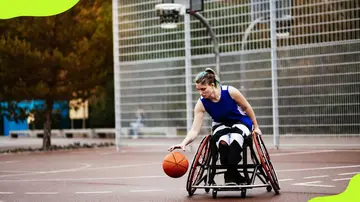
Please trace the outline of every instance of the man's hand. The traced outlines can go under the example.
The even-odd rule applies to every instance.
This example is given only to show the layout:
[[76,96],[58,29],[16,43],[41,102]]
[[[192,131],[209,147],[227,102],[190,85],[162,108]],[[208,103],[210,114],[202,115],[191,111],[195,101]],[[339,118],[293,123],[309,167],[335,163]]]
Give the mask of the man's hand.
[[182,149],[184,152],[186,150],[186,146],[181,143],[181,144],[174,145],[168,148],[168,151],[171,152],[176,149]]
[[253,133],[258,133],[256,134],[262,135],[262,133],[259,127],[255,127],[252,133],[255,134]]

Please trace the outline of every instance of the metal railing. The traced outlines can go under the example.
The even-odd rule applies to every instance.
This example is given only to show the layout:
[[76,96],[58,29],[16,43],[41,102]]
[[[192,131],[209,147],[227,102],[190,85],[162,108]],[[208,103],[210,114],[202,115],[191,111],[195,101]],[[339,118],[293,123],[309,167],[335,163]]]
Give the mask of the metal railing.
[[[265,135],[274,133],[273,129],[277,127],[279,136],[288,134],[325,135],[360,135],[360,98],[359,94],[360,84],[360,2],[356,0],[325,1],[245,0],[222,1],[205,0],[205,9],[201,14],[208,20],[219,40],[222,83],[235,86],[245,95],[254,109],[262,130]],[[206,67],[216,68],[216,63],[210,38],[204,26],[193,17],[190,21],[190,49],[185,49],[184,19],[181,19],[177,29],[171,30],[162,30],[156,18],[155,5],[161,3],[161,0],[145,2],[118,0],[118,36],[119,70],[118,75],[121,88],[117,89],[119,107],[117,116],[121,118],[121,125],[126,127],[135,120],[134,110],[139,106],[145,110],[145,123],[150,126],[176,127],[185,131],[187,120],[185,71],[186,67],[186,55],[191,55],[191,74],[192,78]],[[192,107],[200,97],[192,86]],[[203,128],[209,131],[211,122],[207,115]],[[273,5],[275,18],[270,18],[270,1]],[[272,106],[276,100],[279,106]],[[256,7],[265,8],[260,11]]]

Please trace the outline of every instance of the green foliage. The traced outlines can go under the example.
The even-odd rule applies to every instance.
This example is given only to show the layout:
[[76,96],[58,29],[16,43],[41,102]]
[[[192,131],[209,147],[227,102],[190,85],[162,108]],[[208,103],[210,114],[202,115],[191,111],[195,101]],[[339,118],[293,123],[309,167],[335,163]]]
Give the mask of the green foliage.
[[[70,100],[76,98],[87,99],[94,95],[99,88],[105,84],[107,76],[111,73],[112,55],[112,47],[111,0],[88,0],[86,1],[81,1],[73,8],[59,15],[47,17],[21,17],[0,21],[0,101],[19,101],[38,99],[43,100],[47,100],[48,105],[52,105],[53,101],[60,100]],[[52,106],[47,106],[45,113],[51,113]]]
[[[1,21],[0,28],[7,28],[1,33],[0,44],[0,63],[1,81],[0,100],[14,100],[19,101],[29,99],[42,99],[67,100],[78,97],[82,98],[86,98],[90,97],[96,87],[102,85],[108,70],[103,67],[107,53],[111,50],[111,41],[108,34],[111,30],[105,31],[110,27],[105,25],[105,20],[109,20],[108,16],[104,16],[104,12],[98,6],[96,1],[82,1],[72,9],[62,14],[50,17],[25,17],[12,19],[5,21]],[[109,5],[105,3],[105,7],[109,10]],[[107,22],[111,27],[111,23]]]
[[114,96],[114,89],[113,78],[109,78],[108,82],[106,84],[103,89],[102,93],[99,93],[93,96],[89,101],[89,125],[87,125],[91,128],[113,128],[115,127],[115,123]]

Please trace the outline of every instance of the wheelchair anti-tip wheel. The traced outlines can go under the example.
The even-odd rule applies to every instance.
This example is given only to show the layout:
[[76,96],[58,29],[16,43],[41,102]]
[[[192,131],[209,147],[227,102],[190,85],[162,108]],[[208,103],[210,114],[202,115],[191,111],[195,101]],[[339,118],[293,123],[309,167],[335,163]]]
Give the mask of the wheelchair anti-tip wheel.
[[[254,143],[263,168],[266,174],[267,178],[271,185],[273,189],[276,194],[280,194],[279,193],[280,188],[277,176],[274,168],[271,162],[270,157],[260,134],[254,133]],[[267,191],[271,191],[271,187],[267,187]]]
[[216,199],[217,197],[217,189],[213,189],[212,194],[213,199]]
[[[202,139],[195,155],[194,156],[190,169],[187,181],[186,189],[188,192],[189,196],[192,196],[196,190],[196,188],[192,186],[194,186],[199,185],[202,181],[206,182],[207,178],[206,180],[207,175],[203,176],[205,169],[206,166],[208,166],[210,159],[211,154],[210,153],[210,140],[211,136],[207,135]],[[206,193],[207,192],[211,191],[209,189],[207,190],[205,189]]]
[[241,198],[246,198],[246,189],[241,189]]

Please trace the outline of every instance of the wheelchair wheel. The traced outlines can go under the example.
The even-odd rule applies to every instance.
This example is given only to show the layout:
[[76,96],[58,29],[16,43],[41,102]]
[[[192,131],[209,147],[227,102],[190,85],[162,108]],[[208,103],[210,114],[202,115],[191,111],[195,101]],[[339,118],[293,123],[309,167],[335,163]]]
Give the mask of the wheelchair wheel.
[[241,198],[246,198],[246,189],[242,189],[241,192]]
[[[259,158],[261,162],[262,166],[271,185],[273,189],[276,194],[280,194],[279,193],[280,188],[277,176],[274,168],[271,162],[270,157],[263,141],[260,134],[255,133],[254,136],[254,141]],[[269,188],[266,189],[269,190]]]
[[[210,159],[210,135],[207,135],[202,139],[195,155],[194,156],[190,169],[187,181],[186,189],[188,192],[189,196],[192,196],[196,190],[197,189],[192,186],[196,185],[198,185],[203,181],[207,181],[206,176],[203,176],[205,169],[206,166],[208,166]],[[210,190],[204,190],[208,192]]]
[[267,186],[266,189],[268,192],[271,192],[272,188],[271,186]]
[[212,194],[213,199],[216,199],[217,197],[217,189],[213,189]]

